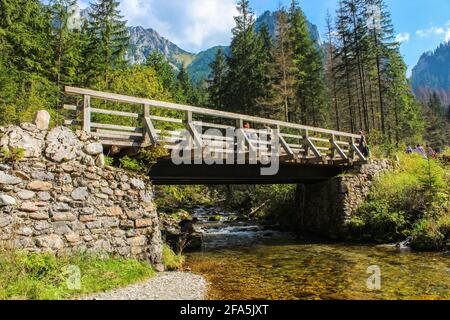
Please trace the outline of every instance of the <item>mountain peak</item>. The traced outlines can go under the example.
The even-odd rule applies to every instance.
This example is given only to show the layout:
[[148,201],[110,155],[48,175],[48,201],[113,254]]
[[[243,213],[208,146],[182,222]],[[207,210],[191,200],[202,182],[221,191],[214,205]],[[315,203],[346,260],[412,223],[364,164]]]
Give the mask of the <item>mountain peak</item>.
[[443,43],[433,51],[426,52],[421,56],[417,65],[413,68],[412,75],[412,84],[415,94],[423,101],[428,101],[431,93],[436,91],[444,105],[450,105],[450,42],[448,43]]

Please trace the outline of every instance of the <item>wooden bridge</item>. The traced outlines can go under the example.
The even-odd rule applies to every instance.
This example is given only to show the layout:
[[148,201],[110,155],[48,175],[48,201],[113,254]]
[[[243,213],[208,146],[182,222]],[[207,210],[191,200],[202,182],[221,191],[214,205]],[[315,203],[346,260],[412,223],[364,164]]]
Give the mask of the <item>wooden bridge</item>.
[[[73,99],[73,104],[64,105],[64,109],[73,112],[71,118],[65,121],[65,125],[79,125],[84,131],[97,135],[105,148],[143,148],[160,145],[173,154],[179,151],[182,144],[185,158],[187,153],[190,160],[180,165],[174,165],[170,155],[162,158],[151,169],[150,175],[156,184],[198,184],[251,183],[288,183],[320,181],[337,175],[350,166],[367,161],[355,143],[359,136],[353,134],[246,115],[122,95],[66,86],[65,93]],[[270,176],[261,175],[260,169],[268,166],[267,160],[275,155],[279,164],[278,173]],[[200,161],[206,153],[217,161],[213,165]],[[117,124],[117,119],[122,119],[127,125]],[[248,123],[252,128],[245,128]]]

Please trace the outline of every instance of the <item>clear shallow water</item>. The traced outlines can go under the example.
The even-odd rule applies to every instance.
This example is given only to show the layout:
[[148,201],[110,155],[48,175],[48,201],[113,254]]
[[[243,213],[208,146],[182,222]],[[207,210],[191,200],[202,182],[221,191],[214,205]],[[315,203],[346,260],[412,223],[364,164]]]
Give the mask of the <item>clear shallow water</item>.
[[[210,283],[209,299],[275,299],[284,300],[307,299],[450,299],[450,256],[439,253],[426,253],[400,252],[397,248],[360,245],[306,243],[295,242],[291,239],[287,240],[257,237],[257,244],[252,245],[248,241],[239,245],[232,244],[232,248],[215,247],[206,245],[202,252],[188,254],[187,261],[193,272],[204,275]],[[377,264],[381,270],[381,291],[372,291],[367,288],[367,279],[371,274],[367,274],[367,267]],[[212,231],[216,239],[220,237],[220,228],[218,232]],[[233,232],[224,232],[228,238],[233,237]],[[246,238],[251,237],[247,232]]]

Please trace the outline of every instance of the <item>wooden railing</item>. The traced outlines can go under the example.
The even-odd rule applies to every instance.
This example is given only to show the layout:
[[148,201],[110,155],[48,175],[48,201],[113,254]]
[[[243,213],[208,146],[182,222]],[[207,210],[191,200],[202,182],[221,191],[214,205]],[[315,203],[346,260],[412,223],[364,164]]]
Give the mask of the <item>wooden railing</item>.
[[[356,145],[356,140],[360,137],[354,134],[251,116],[203,108],[122,95],[72,87],[65,87],[66,94],[80,97],[78,105],[64,105],[64,109],[77,112],[77,116],[65,122],[66,125],[80,125],[83,130],[97,135],[105,146],[133,147],[146,147],[152,145],[161,144],[168,149],[174,149],[179,143],[187,140],[192,149],[215,148],[224,153],[235,152],[237,148],[237,142],[235,138],[207,134],[206,129],[216,129],[223,133],[228,130],[234,130],[242,133],[245,141],[245,150],[267,155],[270,150],[270,143],[260,142],[259,137],[264,130],[270,137],[276,129],[280,147],[279,154],[283,161],[312,162],[346,164],[356,161],[366,161],[364,156]],[[113,110],[102,108],[92,108],[91,99],[98,99],[104,102],[116,102],[124,104],[140,105],[139,112],[129,112]],[[100,114],[135,119],[139,125],[133,126],[126,126],[117,124],[92,122],[92,114]],[[161,109],[175,111],[176,117],[156,116],[153,111]],[[167,131],[160,127],[159,123],[172,123],[177,129]],[[244,129],[244,122],[252,125],[254,129]]]

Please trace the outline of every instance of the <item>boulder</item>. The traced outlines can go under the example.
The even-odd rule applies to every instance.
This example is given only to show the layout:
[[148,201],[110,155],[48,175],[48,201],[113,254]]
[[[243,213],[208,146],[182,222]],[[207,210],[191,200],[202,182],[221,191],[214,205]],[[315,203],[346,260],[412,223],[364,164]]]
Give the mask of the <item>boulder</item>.
[[95,156],[100,154],[103,153],[103,147],[101,143],[96,142],[94,143],[87,144],[84,150],[86,153],[92,156]]
[[50,121],[50,114],[45,110],[41,110],[36,113],[36,114],[33,122],[39,130],[43,131],[49,129]]
[[45,153],[46,157],[51,160],[59,163],[63,162],[67,162],[75,159],[82,154],[83,143],[79,140],[73,131],[68,128],[64,127],[57,127],[50,131],[47,137],[46,142],[47,148],[46,146]]
[[35,192],[26,190],[22,190],[18,192],[17,196],[22,200],[29,200],[35,197]]
[[5,206],[16,205],[16,199],[8,195],[2,194],[0,194],[0,206]]
[[22,182],[22,179],[19,178],[5,173],[4,172],[0,172],[0,184],[15,185],[16,185]]
[[80,187],[78,188],[77,188],[71,193],[71,197],[75,200],[80,201],[84,201],[89,195],[89,193],[87,187]]
[[35,137],[29,132],[25,131],[21,128],[16,126],[8,127],[6,131],[0,140],[0,145],[6,147],[10,149],[24,149],[24,158],[36,158],[40,157],[43,147],[43,140]]
[[27,188],[34,191],[48,191],[52,189],[53,185],[51,182],[45,182],[38,180],[30,182],[27,186]]

